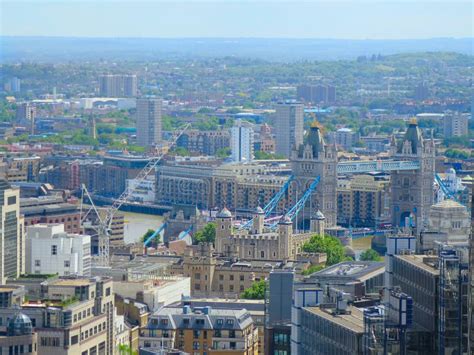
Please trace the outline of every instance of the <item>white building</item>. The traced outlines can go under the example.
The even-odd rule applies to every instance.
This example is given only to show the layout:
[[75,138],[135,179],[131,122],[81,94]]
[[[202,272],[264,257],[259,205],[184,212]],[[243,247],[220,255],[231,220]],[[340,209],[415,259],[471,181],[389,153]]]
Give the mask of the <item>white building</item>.
[[130,201],[140,202],[147,203],[154,203],[156,194],[155,175],[150,175],[144,180],[140,182],[136,179],[126,179],[127,188],[133,191],[130,197]]
[[233,162],[251,162],[254,157],[254,152],[253,148],[254,144],[254,131],[250,123],[244,122],[238,120],[235,125],[235,126],[231,128],[231,150],[232,154],[231,156]]
[[359,135],[351,129],[349,128],[341,128],[336,131],[335,137],[336,143],[339,147],[340,145],[344,150],[348,151],[352,150],[353,146],[359,139]]
[[53,274],[57,273],[60,276],[72,275],[89,276],[91,271],[91,239],[90,235],[69,234],[65,232],[63,224],[37,224],[27,228],[26,247],[26,272],[30,274]]

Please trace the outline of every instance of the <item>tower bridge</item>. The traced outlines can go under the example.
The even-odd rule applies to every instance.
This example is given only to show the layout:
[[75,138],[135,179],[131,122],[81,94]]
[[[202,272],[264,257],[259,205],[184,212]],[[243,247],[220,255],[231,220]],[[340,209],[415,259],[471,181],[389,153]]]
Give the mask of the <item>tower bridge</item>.
[[337,173],[340,174],[363,173],[376,172],[374,171],[381,172],[403,171],[410,170],[420,170],[420,162],[415,160],[416,161],[398,160],[375,160],[373,161],[343,161],[337,163]]

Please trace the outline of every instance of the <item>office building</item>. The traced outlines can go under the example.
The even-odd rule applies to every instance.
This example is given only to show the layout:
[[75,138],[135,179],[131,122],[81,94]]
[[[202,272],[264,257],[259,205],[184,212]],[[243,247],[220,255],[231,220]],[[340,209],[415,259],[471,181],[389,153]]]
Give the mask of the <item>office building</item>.
[[103,97],[119,98],[122,97],[137,97],[137,75],[113,75],[109,74],[107,75],[101,75],[99,78],[99,95]]
[[331,85],[301,85],[297,87],[297,99],[302,100],[308,103],[318,104],[322,103],[327,104],[336,102],[336,88]]
[[335,137],[336,143],[336,144],[341,147],[345,150],[347,151],[351,151],[354,146],[359,140],[359,134],[356,132],[352,131],[352,129],[348,128],[341,128],[336,131]]
[[29,274],[52,274],[56,273],[60,276],[76,275],[79,276],[90,276],[91,268],[91,239],[90,235],[69,234],[64,231],[64,225],[60,224],[38,224],[27,228],[26,249],[26,272]]
[[161,99],[153,98],[142,98],[137,100],[136,122],[137,128],[137,144],[141,146],[150,148],[161,143],[162,137],[162,103]]
[[462,136],[468,136],[468,128],[469,114],[453,113],[447,113],[444,117],[443,121],[444,129],[444,134],[445,138],[457,137]]
[[215,155],[219,150],[231,147],[230,146],[230,135],[228,130],[203,131],[199,130],[186,130],[179,138],[177,142],[177,147],[181,147],[184,148],[191,153],[196,153],[206,155]]
[[33,328],[32,323],[30,318],[18,310],[16,310],[12,317],[8,319],[5,331],[0,331],[0,354],[18,354],[37,355],[37,335]]
[[[96,354],[113,355],[115,350],[114,321],[114,296],[111,279],[103,278],[70,278],[52,278],[42,282],[39,299],[31,302],[24,302],[24,299],[15,305],[7,307],[0,307],[0,318],[4,325],[17,307],[21,306],[21,313],[28,317],[37,334],[38,341],[37,348],[38,354],[73,355],[86,353],[90,355]],[[7,296],[12,291],[0,289],[0,294]],[[14,282],[21,285],[22,280],[20,279]]]
[[26,102],[18,105],[16,111],[16,121],[21,124],[27,124],[29,125],[29,129],[31,134],[35,134],[35,129],[36,111],[36,107],[30,103]]
[[140,348],[166,348],[177,349],[192,354],[220,354],[230,352],[237,355],[258,355],[258,330],[248,310],[214,309],[209,306],[198,308],[192,308],[186,305],[181,308],[163,308],[151,315],[147,327],[140,331]]
[[22,220],[20,217],[19,198],[19,188],[13,188],[4,180],[0,180],[0,215],[2,228],[0,230],[0,285],[5,284],[7,279],[15,278],[24,272],[25,250],[25,243],[23,231]]
[[275,129],[276,153],[289,158],[293,149],[298,148],[303,143],[304,127],[303,129],[304,119],[304,108],[302,103],[281,103],[277,104],[274,125]]
[[254,147],[254,131],[251,124],[238,120],[235,125],[231,129],[231,158],[233,162],[241,162],[243,163],[252,161],[254,157],[253,151]]

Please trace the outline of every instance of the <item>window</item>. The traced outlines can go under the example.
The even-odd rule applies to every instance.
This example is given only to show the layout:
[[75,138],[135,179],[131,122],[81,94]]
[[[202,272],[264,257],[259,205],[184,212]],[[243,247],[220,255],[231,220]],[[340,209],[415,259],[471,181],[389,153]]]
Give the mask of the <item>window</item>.
[[218,338],[221,337],[221,330],[215,330],[214,333],[214,337]]
[[221,325],[219,326],[223,325],[223,319],[217,319],[217,325]]
[[110,296],[111,292],[111,290],[109,286],[107,289],[106,287],[106,296]]
[[233,330],[229,330],[229,338],[235,338],[235,331]]
[[71,339],[71,345],[77,344],[79,340],[78,335],[74,335],[76,336],[72,336]]
[[263,255],[265,255],[264,251],[261,251],[260,254],[261,258],[262,258],[266,257]]
[[168,325],[168,319],[161,319],[160,322],[162,325]]
[[36,267],[40,267],[41,265],[41,261],[39,260],[35,260],[35,265]]
[[64,267],[69,268],[70,266],[70,261],[66,261],[68,260],[64,261]]
[[57,245],[52,245],[51,248],[51,255],[57,255]]
[[198,350],[200,349],[200,345],[198,341],[194,341],[193,344],[193,350]]
[[16,196],[10,196],[7,201],[8,205],[11,205],[16,204]]
[[200,331],[198,330],[194,330],[193,332],[193,336],[195,339],[199,338],[200,334]]
[[234,280],[234,275],[229,275],[229,280],[232,281]]
[[222,281],[224,280],[224,275],[220,274],[219,276],[219,280]]
[[198,280],[200,280],[201,277],[199,276],[201,276],[200,273],[196,273],[195,275],[195,279]]
[[244,281],[244,275],[240,275],[240,281]]

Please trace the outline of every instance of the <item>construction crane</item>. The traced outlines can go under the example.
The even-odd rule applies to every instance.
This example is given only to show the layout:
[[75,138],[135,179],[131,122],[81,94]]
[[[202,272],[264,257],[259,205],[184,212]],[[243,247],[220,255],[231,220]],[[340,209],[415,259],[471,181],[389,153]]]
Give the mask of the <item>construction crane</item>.
[[[113,201],[112,205],[107,208],[102,219],[99,215],[99,224],[95,226],[98,236],[98,257],[96,261],[98,266],[109,266],[109,239],[113,217],[123,204],[127,203],[134,192],[139,187],[149,174],[153,171],[164,156],[171,148],[175,146],[178,140],[185,131],[189,128],[190,124],[188,123],[180,129],[176,131],[172,138],[168,143],[166,147],[168,149],[163,149],[159,155],[151,158],[143,169],[138,174],[135,179],[138,183],[128,185],[121,195]],[[90,195],[87,193],[90,200]]]
[[[263,209],[263,210],[265,214],[265,218],[269,217],[274,210],[277,206],[279,202],[284,195],[288,189],[291,183],[295,178],[292,174],[281,188],[275,195],[267,204]],[[239,227],[239,230],[246,229],[248,229],[252,227],[254,218],[252,218],[244,224]]]
[[148,237],[144,242],[144,248],[146,248],[157,235],[158,235],[166,228],[167,224],[165,221],[150,237]]
[[[303,195],[292,208],[286,214],[290,219],[292,222],[294,219],[305,205],[307,201],[316,188],[320,181],[320,176],[317,176]],[[275,229],[278,224],[278,221],[277,221],[270,226],[271,229]]]

